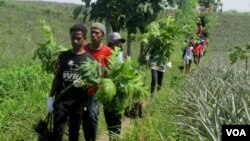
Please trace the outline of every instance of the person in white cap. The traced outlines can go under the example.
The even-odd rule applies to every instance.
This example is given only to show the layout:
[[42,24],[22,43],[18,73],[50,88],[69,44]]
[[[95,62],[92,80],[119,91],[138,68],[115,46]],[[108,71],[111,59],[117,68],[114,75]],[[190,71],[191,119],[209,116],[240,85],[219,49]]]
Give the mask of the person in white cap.
[[[110,140],[116,140],[119,136],[121,129],[121,122],[122,116],[117,109],[111,111],[106,109],[104,109],[105,120],[107,125],[108,131],[109,132]],[[128,58],[127,54],[123,53],[122,44],[123,44],[127,41],[125,39],[121,37],[121,35],[117,32],[113,32],[108,35],[108,46],[112,49],[114,50],[116,46],[120,48],[120,52],[118,58],[119,56],[119,63],[123,63],[123,60]]]
[[108,37],[108,46],[112,48],[112,50],[114,46],[121,47],[121,51],[122,49],[122,44],[126,42],[127,41],[123,38],[121,36],[118,32],[111,32]]
[[108,37],[108,45],[110,48],[114,50],[115,47],[119,47],[120,49],[120,53],[118,57],[119,57],[120,64],[121,63],[123,62],[123,59],[127,59],[128,55],[125,53],[123,51],[122,45],[127,41],[123,38],[121,36],[118,32],[111,32]]

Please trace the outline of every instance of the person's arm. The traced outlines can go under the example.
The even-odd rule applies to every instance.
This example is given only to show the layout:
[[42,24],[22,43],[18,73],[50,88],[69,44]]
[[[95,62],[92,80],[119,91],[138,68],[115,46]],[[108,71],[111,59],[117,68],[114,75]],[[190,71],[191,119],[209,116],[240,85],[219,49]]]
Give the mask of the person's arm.
[[59,80],[57,76],[55,76],[52,82],[50,93],[49,92],[49,97],[51,97],[55,96],[55,92],[56,94],[58,89],[59,84],[58,86],[59,82]]
[[186,51],[186,47],[183,49],[183,53],[182,58],[184,58]]
[[143,59],[146,59],[144,60],[149,61],[150,57],[150,54],[148,53],[146,54],[145,54]]
[[166,66],[170,68],[172,68],[172,62],[170,57],[168,57]]
[[168,58],[168,62],[172,62],[170,55]]
[[55,68],[54,77],[52,82],[51,89],[49,95],[49,97],[53,97],[58,90],[58,89],[60,82],[59,76],[60,68],[59,59],[57,59],[56,67]]
[[55,101],[55,98],[54,97],[58,89],[59,83],[59,76],[58,78],[59,74],[59,67],[60,69],[59,64],[59,59],[57,59],[56,67],[54,75],[54,79],[53,79],[51,88],[50,92],[48,96],[47,105],[46,111],[49,113],[52,113],[54,111],[54,107],[53,105]]

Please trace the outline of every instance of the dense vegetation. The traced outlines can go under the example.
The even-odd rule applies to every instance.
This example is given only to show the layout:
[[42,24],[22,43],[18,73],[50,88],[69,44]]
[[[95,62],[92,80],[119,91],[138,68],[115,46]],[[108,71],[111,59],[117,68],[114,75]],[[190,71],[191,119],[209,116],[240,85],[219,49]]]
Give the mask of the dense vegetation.
[[[123,136],[123,140],[146,140],[150,141],[157,140],[219,140],[220,136],[220,124],[232,123],[245,124],[250,122],[246,115],[248,110],[249,98],[247,95],[249,91],[249,71],[244,69],[245,62],[239,61],[231,65],[228,54],[229,49],[236,45],[241,46],[245,46],[247,42],[249,33],[249,14],[232,13],[223,13],[218,15],[218,23],[211,28],[210,32],[209,53],[199,66],[195,66],[196,70],[193,70],[191,75],[187,75],[177,68],[182,64],[181,54],[183,46],[180,42],[172,54],[173,68],[167,70],[164,79],[164,85],[163,90],[158,93],[156,97],[145,102],[147,107],[145,113],[145,117],[142,119],[131,120],[131,127],[127,128]],[[0,49],[1,53],[0,60],[0,132],[0,140],[23,140],[31,141],[36,140],[37,135],[32,128],[33,124],[40,118],[46,116],[45,108],[47,96],[50,88],[52,75],[45,72],[41,69],[41,62],[32,60],[33,51],[37,44],[43,42],[44,37],[40,30],[41,26],[38,20],[45,19],[52,28],[58,43],[70,48],[68,33],[69,28],[73,23],[81,21],[81,18],[73,19],[72,11],[77,6],[73,5],[69,5],[34,2],[0,2],[0,11],[1,15],[0,20]],[[136,58],[139,54],[139,42],[133,42],[133,54],[132,58]],[[100,132],[106,129],[102,115],[100,115]],[[223,117],[214,122],[210,116],[215,117]],[[230,116],[224,117],[228,111],[233,111]],[[150,77],[147,77],[146,84],[149,86]],[[179,17],[185,17],[185,15],[179,15]],[[146,76],[150,76],[148,71]],[[236,101],[231,101],[233,97]],[[201,120],[200,114],[204,118]],[[184,39],[185,36],[179,38]]]

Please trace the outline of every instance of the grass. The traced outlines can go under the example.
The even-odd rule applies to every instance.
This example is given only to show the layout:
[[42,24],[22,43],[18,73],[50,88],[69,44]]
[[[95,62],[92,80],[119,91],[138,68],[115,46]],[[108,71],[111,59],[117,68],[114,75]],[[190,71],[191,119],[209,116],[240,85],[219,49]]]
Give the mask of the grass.
[[[245,23],[248,16],[247,14],[231,13],[224,13],[219,15],[219,22],[218,24],[211,33],[211,38],[209,46],[210,55],[206,63],[200,68],[193,72],[186,83],[183,88],[184,96],[177,100],[177,103],[182,103],[186,101],[185,107],[179,107],[181,114],[181,124],[191,129],[191,132],[186,132],[185,135],[189,135],[189,137],[196,136],[200,138],[197,140],[212,140],[216,141],[221,139],[221,125],[226,124],[239,124],[241,125],[248,124],[248,110],[246,107],[250,104],[248,99],[248,76],[249,70],[245,70],[241,62],[234,65],[231,65],[229,61],[227,51],[232,47],[236,45],[245,45],[247,42],[247,34],[249,34],[248,25]],[[190,140],[196,140],[197,138],[194,139],[190,138]]]
[[[13,77],[8,78],[2,77],[3,81],[6,85],[3,90],[9,97],[16,93],[15,97],[8,98],[4,95],[2,104],[0,102],[1,110],[1,121],[4,123],[0,129],[1,140],[35,140],[36,135],[32,129],[32,123],[34,123],[40,118],[45,116],[45,109],[46,99],[51,81],[51,76],[48,76],[40,72],[41,70],[34,69],[32,72],[36,72],[39,76],[31,76],[31,78],[36,78],[41,76],[45,77],[40,80],[46,80],[47,86],[40,88],[39,85],[39,79],[32,79],[32,81],[27,81],[29,85],[35,86],[33,88],[28,90],[18,89],[18,87],[25,88],[17,82],[16,85],[12,85],[13,81],[18,82],[23,82],[27,78],[17,77],[20,76],[26,76],[27,72],[25,71],[27,66],[29,66],[33,69],[35,61],[31,59],[32,57],[32,51],[36,44],[42,41],[43,37],[41,36],[40,29],[41,25],[37,24],[39,20],[45,18],[48,24],[50,24],[53,29],[58,43],[69,47],[68,28],[75,22],[79,22],[79,20],[73,20],[71,16],[71,6],[64,8],[63,5],[54,5],[51,3],[31,3],[31,4],[19,2],[7,2],[0,10],[0,11],[4,16],[0,18],[1,23],[11,23],[9,24],[4,24],[0,31],[2,34],[0,35],[3,40],[0,41],[1,47],[0,49],[4,52],[1,58],[5,62],[0,64],[3,72],[8,72],[13,73],[13,66],[19,66],[16,69],[18,73]],[[181,56],[177,55],[173,57],[174,70],[179,73],[174,73],[174,71],[166,72],[165,80],[170,79],[174,81],[163,81],[168,86],[163,88],[163,91],[168,90],[170,95],[170,91],[169,87],[177,87],[179,86],[183,76],[183,72],[179,71],[176,64],[179,64]],[[132,45],[132,58],[137,59],[139,52],[139,44],[135,41]],[[103,132],[106,128],[104,121],[103,114],[100,114],[100,120],[99,133]],[[154,124],[155,121],[149,118],[147,120],[149,127],[163,126],[157,119],[157,124]],[[151,135],[161,132],[167,131],[166,128],[159,130],[156,130],[148,135]],[[166,136],[163,134],[164,138],[172,138],[172,131],[168,131]],[[164,123],[168,123],[171,128],[171,124],[167,122],[169,118],[175,118],[173,117],[168,117]],[[17,132],[17,134],[10,134],[6,135],[6,131],[13,133]],[[180,53],[182,52],[181,48],[175,50]],[[58,7],[64,10],[64,13],[60,10],[56,10]],[[151,82],[149,77],[147,80],[147,85]],[[167,109],[166,113],[174,110],[171,109]],[[151,107],[157,107],[157,102]],[[150,76],[150,72],[148,71],[146,76]],[[161,109],[158,114],[162,115]],[[154,139],[155,135],[149,138]],[[22,126],[24,130],[19,130]],[[26,66],[20,66],[20,65],[26,64]],[[22,18],[27,16],[29,18]],[[14,111],[9,109],[16,109]],[[30,136],[23,136],[28,134]],[[168,101],[169,97],[165,100]],[[26,100],[20,103],[24,99]],[[81,133],[81,139],[82,137],[82,131]]]
[[39,20],[45,19],[52,27],[54,29],[54,33],[61,44],[66,46],[70,46],[69,38],[68,34],[68,30],[72,24],[76,22],[80,22],[80,20],[74,20],[72,17],[72,10],[75,5],[70,5],[66,6],[58,4],[46,3],[41,3],[37,2],[35,3],[31,2],[27,3],[15,1],[7,2],[6,0],[6,4],[0,8],[1,17],[0,22],[1,29],[0,30],[0,39],[1,37],[0,46],[0,50],[3,54],[0,58],[2,60],[0,64],[1,67],[6,67],[14,65],[21,64],[24,62],[33,63],[33,61],[30,56],[32,56],[32,52],[33,48],[37,46],[37,43],[41,43],[43,38],[40,33],[40,27]]
[[[232,95],[247,94],[248,87],[246,86],[250,82],[247,82],[248,72],[242,71],[240,63],[233,66],[230,65],[228,58],[227,52],[229,48],[235,45],[246,45],[249,32],[249,26],[247,18],[249,15],[245,13],[244,14],[234,13],[225,13],[218,15],[218,24],[211,30],[208,54],[202,59],[202,63],[198,66],[193,66],[193,72],[188,76],[181,73],[174,66],[172,70],[166,71],[166,74],[164,78],[164,88],[147,108],[147,114],[145,118],[136,123],[124,138],[124,141],[129,140],[139,140],[143,141],[160,140],[219,140],[221,135],[220,128],[221,124],[229,123],[237,119],[237,124],[247,124],[247,115],[246,117],[247,110],[243,108],[242,102],[241,98],[237,98],[235,114],[238,111],[245,111],[242,116],[233,116],[229,118],[223,118],[225,122],[218,120],[220,123],[214,123],[208,127],[209,121],[213,121],[212,117],[206,117],[206,121],[202,123],[188,120],[187,110],[183,111],[182,109],[186,109],[190,110],[189,107],[193,107],[193,111],[190,112],[191,118],[200,118],[199,114],[209,114],[209,111],[202,113],[205,104],[209,104],[213,103],[212,106],[217,105],[216,111],[218,112],[225,113],[217,106],[221,102],[230,112],[232,107],[226,107],[226,105],[230,105],[231,101]],[[218,96],[218,101],[214,102],[204,100],[205,96],[203,94],[207,91],[216,94]],[[177,48],[174,58],[174,65],[181,64],[180,53]],[[212,112],[215,117],[223,116]],[[232,92],[230,90],[231,86],[236,89]],[[249,105],[248,101],[246,97],[245,105]],[[200,98],[204,104],[204,106],[196,104],[201,104]],[[221,86],[217,91],[215,90],[220,84]],[[188,103],[182,103],[185,99]],[[211,130],[216,131],[216,133],[210,132]],[[178,122],[181,120],[181,127]],[[192,98],[187,96],[192,94]],[[231,80],[227,82],[226,78]],[[244,83],[246,85],[238,86]],[[185,120],[185,124],[183,124],[183,120]],[[203,128],[207,126],[208,128],[207,129]],[[229,69],[233,67],[235,69]],[[201,130],[196,130],[200,128]]]
[[51,78],[51,75],[46,74],[41,70],[39,66],[28,66],[24,65],[22,66],[14,67],[5,69],[1,69],[1,76],[0,83],[2,88],[0,92],[1,96],[0,107],[0,119],[1,123],[0,130],[0,140],[30,140],[35,139],[36,135],[32,128],[33,124],[40,118],[44,116],[45,112],[44,103],[46,103],[47,91],[49,88],[49,82]]
[[[178,66],[182,65],[182,47],[176,49],[171,59],[172,59],[173,66],[171,69],[167,69],[164,75],[163,82],[163,86],[162,90],[156,93],[154,99],[150,99],[145,103],[147,103],[145,112],[145,118],[136,120],[133,125],[126,133],[122,140],[126,141],[129,140],[139,140],[143,141],[160,140],[167,140],[172,141],[183,138],[178,133],[178,126],[174,125],[173,122],[176,117],[176,108],[173,104],[172,100],[174,96],[173,94],[173,90],[180,89],[184,82],[186,77],[184,70],[179,70]],[[150,72],[150,68],[149,68],[146,75],[147,77],[146,81],[146,85],[150,86],[151,76]]]
[[[2,53],[1,58],[0,69],[0,140],[4,140],[31,141],[36,140],[36,134],[31,127],[38,119],[46,115],[45,109],[47,96],[49,91],[52,77],[40,70],[40,66],[34,65],[36,61],[32,60],[32,51],[38,42],[42,42],[43,38],[39,30],[41,26],[38,22],[41,19],[46,19],[47,23],[54,29],[54,33],[59,44],[70,47],[70,40],[68,34],[68,30],[71,25],[76,22],[81,22],[80,19],[72,20],[72,10],[75,5],[68,5],[48,3],[32,2],[28,3],[13,1],[0,5],[0,11],[1,15],[0,20],[0,39],[0,50]],[[246,45],[250,31],[249,24],[249,13],[242,14],[231,12],[219,14],[219,22],[216,27],[212,30],[209,46],[209,52],[202,60],[202,64],[197,66],[193,65],[191,75],[187,75],[182,71],[177,68],[183,64],[181,57],[183,47],[177,47],[172,57],[173,63],[173,67],[166,70],[162,90],[158,92],[154,99],[149,99],[147,102],[146,114],[145,118],[132,121],[132,127],[127,129],[123,140],[139,140],[144,141],[165,140],[174,141],[176,140],[185,141],[191,138],[188,134],[193,129],[184,128],[174,123],[180,118],[176,116],[179,114],[179,106],[187,106],[176,99],[181,98],[185,98],[186,92],[182,90],[183,86],[187,87],[195,85],[203,79],[210,75],[214,77],[222,70],[214,67],[219,66],[223,66],[232,67],[228,61],[227,50],[235,45]],[[228,78],[233,78],[228,83],[238,87],[238,94],[242,90],[247,91],[246,85],[250,83],[242,78],[248,78],[248,73],[237,73],[233,71],[232,75],[228,75]],[[133,41],[132,48],[132,58],[136,59],[139,53],[139,43]],[[102,134],[106,127],[102,112],[101,110],[98,134]],[[151,75],[149,69],[146,73],[146,85],[150,86]],[[231,73],[226,71],[221,73],[221,77]],[[202,73],[208,73],[201,77],[196,76]],[[240,62],[233,66],[240,68]],[[192,136],[198,141],[199,135]],[[196,94],[197,90],[192,88]],[[83,135],[81,130],[81,140]],[[122,35],[126,35],[123,31]],[[241,86],[245,81],[245,85]]]
[[0,67],[1,76],[0,81],[0,123],[1,121],[0,130],[0,140],[4,140],[29,141],[36,140],[37,135],[33,129],[33,125],[41,118],[44,118],[46,114],[46,102],[52,80],[52,76],[47,74],[42,71],[39,65],[35,65],[37,61],[32,60],[33,50],[37,45],[39,43],[43,41],[43,37],[40,31],[41,25],[39,24],[39,20],[44,19],[49,23],[54,30],[54,33],[57,39],[57,42],[65,46],[70,46],[70,40],[68,32],[70,26],[77,22],[81,22],[79,19],[75,20],[72,17],[72,10],[76,5],[67,5],[48,3],[30,2],[6,1],[5,4],[0,6],[1,17],[0,18],[0,27],[1,25],[0,34],[0,50],[2,54],[0,57],[1,60]]

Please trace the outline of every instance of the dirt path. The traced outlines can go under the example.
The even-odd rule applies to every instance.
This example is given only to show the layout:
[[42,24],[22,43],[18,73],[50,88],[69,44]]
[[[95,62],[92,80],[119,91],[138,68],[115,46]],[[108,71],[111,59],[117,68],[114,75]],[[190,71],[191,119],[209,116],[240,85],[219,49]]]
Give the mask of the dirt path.
[[[131,125],[131,120],[128,118],[124,116],[122,120],[121,136],[121,137],[125,134],[125,132]],[[108,131],[106,129],[106,131],[97,137],[97,141],[109,141]]]

